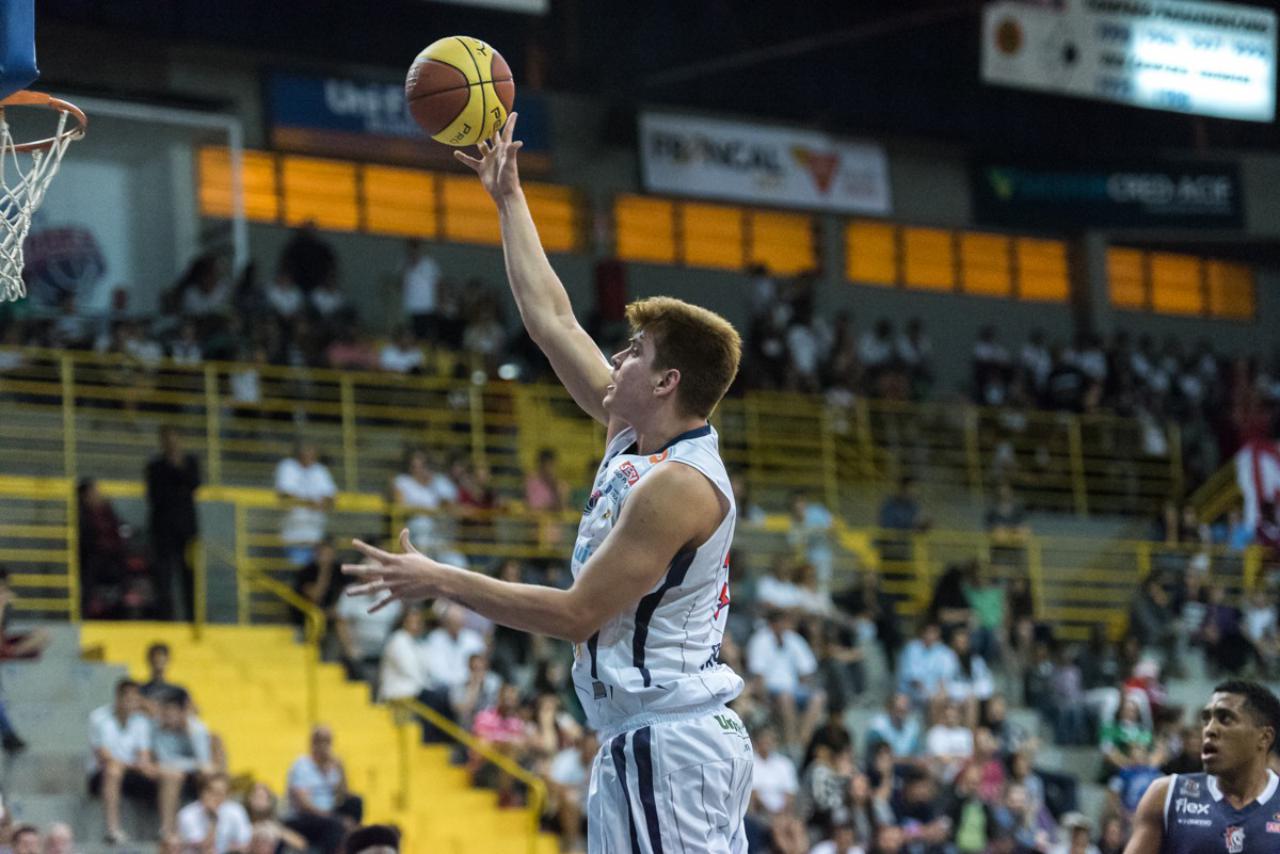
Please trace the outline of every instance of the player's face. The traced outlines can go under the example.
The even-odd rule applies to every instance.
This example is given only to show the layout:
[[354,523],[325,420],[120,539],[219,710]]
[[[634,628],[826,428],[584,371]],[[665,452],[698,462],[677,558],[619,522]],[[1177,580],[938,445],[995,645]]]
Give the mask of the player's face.
[[627,420],[637,413],[646,411],[655,401],[654,391],[660,379],[653,365],[655,354],[653,340],[642,330],[633,335],[626,348],[614,354],[611,360],[612,371],[610,384],[602,403],[609,412]]
[[1201,749],[1201,759],[1206,772],[1214,775],[1238,769],[1260,755],[1265,755],[1268,743],[1265,729],[1257,725],[1251,715],[1243,707],[1245,698],[1239,695],[1219,692],[1214,694],[1201,713],[1203,728],[1203,743]]

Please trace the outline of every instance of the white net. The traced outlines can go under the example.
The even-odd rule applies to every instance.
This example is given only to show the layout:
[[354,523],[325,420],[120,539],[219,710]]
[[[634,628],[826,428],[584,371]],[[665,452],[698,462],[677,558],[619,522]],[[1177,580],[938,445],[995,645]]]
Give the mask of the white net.
[[70,143],[84,134],[77,122],[68,128],[69,111],[59,110],[57,128],[47,147],[39,147],[25,152],[14,140],[4,107],[0,107],[0,302],[25,298],[26,290],[23,278],[24,244],[30,228],[34,211],[40,205]]

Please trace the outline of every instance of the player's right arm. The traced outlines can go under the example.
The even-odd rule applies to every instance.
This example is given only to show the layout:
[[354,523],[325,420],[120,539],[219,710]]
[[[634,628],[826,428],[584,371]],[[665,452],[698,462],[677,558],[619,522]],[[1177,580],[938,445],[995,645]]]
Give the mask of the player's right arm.
[[512,140],[517,116],[513,112],[497,137],[480,143],[481,158],[477,159],[459,151],[454,152],[457,159],[476,171],[484,187],[498,208],[506,269],[510,285],[526,330],[549,360],[558,377],[581,408],[598,421],[608,424],[609,419],[602,402],[611,377],[607,360],[576,319],[567,293],[545,254],[518,177],[516,153],[523,143]]
[[1165,834],[1165,803],[1169,787],[1172,781],[1172,777],[1163,777],[1151,784],[1141,799],[1133,820],[1133,832],[1124,854],[1160,854]]

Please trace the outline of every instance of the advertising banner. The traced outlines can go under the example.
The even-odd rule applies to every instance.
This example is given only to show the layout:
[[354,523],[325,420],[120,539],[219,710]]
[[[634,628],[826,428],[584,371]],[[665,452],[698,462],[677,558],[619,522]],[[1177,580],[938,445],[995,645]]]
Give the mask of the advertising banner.
[[667,113],[645,112],[640,115],[639,130],[644,187],[651,192],[788,207],[801,207],[851,213],[888,214],[891,210],[888,158],[884,150],[876,144],[839,139],[819,132]]

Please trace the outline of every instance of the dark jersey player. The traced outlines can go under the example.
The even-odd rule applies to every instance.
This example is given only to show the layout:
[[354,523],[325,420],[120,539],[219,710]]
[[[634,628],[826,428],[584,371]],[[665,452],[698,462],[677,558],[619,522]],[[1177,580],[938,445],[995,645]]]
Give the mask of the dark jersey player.
[[1280,778],[1267,766],[1280,732],[1280,699],[1261,684],[1234,679],[1217,686],[1201,714],[1203,724],[1202,773],[1169,775],[1154,782],[1144,795],[1136,813],[1134,834],[1124,854],[1275,854],[1280,851]]

